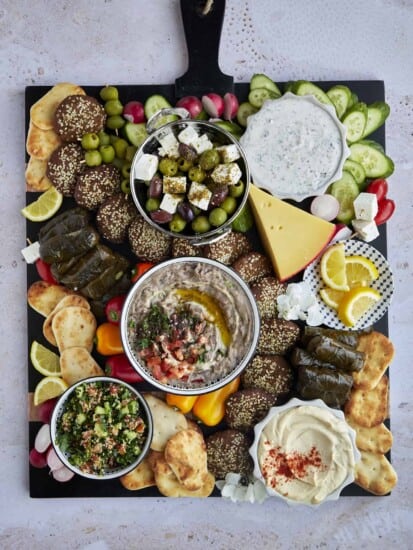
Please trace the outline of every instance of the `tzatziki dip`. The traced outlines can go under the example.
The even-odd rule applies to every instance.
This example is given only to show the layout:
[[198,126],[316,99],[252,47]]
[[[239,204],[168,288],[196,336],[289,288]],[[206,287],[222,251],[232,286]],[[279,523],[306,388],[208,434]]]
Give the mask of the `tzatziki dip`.
[[345,137],[345,128],[338,119],[333,106],[324,105],[312,96],[297,96],[288,92],[279,99],[266,101],[257,113],[248,117],[247,129],[240,140],[247,158],[254,183],[279,198],[290,198],[300,201],[307,197],[324,193],[330,183],[340,178],[343,164],[349,153]]

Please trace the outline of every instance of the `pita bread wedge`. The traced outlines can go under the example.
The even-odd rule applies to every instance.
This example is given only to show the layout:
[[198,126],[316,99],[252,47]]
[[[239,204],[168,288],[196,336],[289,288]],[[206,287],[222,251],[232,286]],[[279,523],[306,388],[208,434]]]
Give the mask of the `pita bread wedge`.
[[88,350],[82,347],[71,347],[61,352],[60,359],[61,374],[63,379],[70,385],[71,385],[82,379],[93,376],[103,376],[104,372],[89,352]]
[[69,306],[57,311],[52,321],[52,328],[57,345],[60,352],[72,347],[82,347],[91,352],[93,347],[93,343],[97,324],[96,319],[92,312],[84,307],[74,306]]
[[33,104],[30,110],[30,114],[31,122],[41,129],[46,130],[53,129],[53,120],[56,109],[60,102],[68,96],[71,95],[85,95],[85,91],[80,86],[70,83],[63,82],[65,83],[59,83],[54,86],[41,98],[37,102]]
[[120,478],[121,485],[127,489],[133,491],[139,490],[148,487],[154,486],[156,485],[154,476],[153,471],[148,458],[144,458],[140,464],[130,472]]
[[90,310],[90,305],[86,298],[80,295],[73,294],[69,294],[61,299],[51,313],[47,317],[43,324],[43,334],[47,341],[53,345],[53,346],[57,346],[57,344],[52,327],[52,322],[54,317],[57,312],[65,307],[70,307],[74,306],[86,308],[86,309]]
[[61,285],[54,285],[41,280],[42,281],[37,281],[30,286],[27,293],[27,298],[29,306],[40,314],[46,317],[51,313],[61,299],[68,295],[75,294],[73,291]]
[[31,156],[41,160],[48,160],[53,151],[61,144],[61,140],[57,133],[53,129],[49,130],[40,129],[31,122],[29,128],[26,143],[26,151]]
[[34,157],[30,157],[30,158],[25,171],[26,187],[27,191],[31,191],[35,192],[44,191],[48,189],[52,186],[50,179],[46,176],[47,165],[47,161],[45,160],[38,159]]
[[355,483],[370,492],[376,495],[384,495],[389,493],[395,486],[398,480],[397,474],[393,467],[384,454],[361,451],[361,460],[356,464],[355,471]]
[[349,400],[346,402],[344,410],[346,415],[349,419],[349,421],[363,427],[369,428],[381,424],[388,416],[388,403],[389,381],[387,376],[383,375],[379,382],[373,390],[366,390],[358,388],[352,388]]
[[364,367],[359,371],[353,373],[354,385],[356,388],[367,389],[372,389],[376,387],[393,359],[395,351],[393,344],[384,334],[374,331],[360,337],[357,349],[365,354]]
[[154,476],[158,489],[164,496],[173,497],[207,497],[214,491],[215,480],[214,476],[208,472],[204,483],[199,489],[192,491],[189,490],[182,485],[177,478],[163,456],[159,455],[156,460],[154,466]]
[[187,428],[187,421],[185,416],[180,412],[174,409],[162,400],[150,394],[145,394],[145,398],[152,414],[153,422],[153,437],[151,445],[151,449],[158,451],[163,451],[169,438],[181,430]]

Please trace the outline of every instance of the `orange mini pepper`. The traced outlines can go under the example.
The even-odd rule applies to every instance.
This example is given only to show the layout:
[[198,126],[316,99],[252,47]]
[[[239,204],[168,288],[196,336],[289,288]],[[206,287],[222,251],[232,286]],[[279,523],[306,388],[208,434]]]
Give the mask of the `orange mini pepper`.
[[185,414],[191,411],[195,403],[199,397],[198,395],[188,395],[190,396],[172,394],[168,393],[166,396],[166,400],[167,404],[178,409],[184,414]]
[[119,326],[108,322],[106,322],[98,326],[95,336],[95,341],[96,351],[103,356],[109,356],[125,353],[122,344]]
[[214,426],[218,424],[223,420],[225,413],[225,403],[228,397],[239,389],[240,381],[240,376],[231,381],[231,382],[219,389],[206,394],[204,394],[198,397],[192,409],[193,414],[203,423],[208,426]]

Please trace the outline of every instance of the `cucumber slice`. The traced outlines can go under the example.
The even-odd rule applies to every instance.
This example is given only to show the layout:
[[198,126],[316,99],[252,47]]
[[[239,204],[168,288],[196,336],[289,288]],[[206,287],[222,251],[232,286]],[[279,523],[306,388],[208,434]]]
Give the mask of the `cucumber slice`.
[[340,209],[336,219],[342,223],[349,224],[355,216],[353,203],[356,197],[359,195],[360,191],[358,186],[354,178],[350,172],[343,170],[342,177],[331,185],[329,192],[332,195],[340,202]]
[[159,94],[155,94],[147,98],[144,105],[144,110],[146,118],[148,119],[160,110],[164,108],[171,108],[172,106],[167,99],[163,96]]
[[368,136],[376,130],[383,125],[390,113],[390,106],[386,103],[382,101],[378,101],[371,104],[367,106],[367,120],[363,135],[363,138]]
[[274,81],[264,74],[260,73],[256,73],[258,74],[254,74],[250,82],[250,90],[260,88],[264,88],[269,90],[281,96],[281,92],[279,88]]
[[343,124],[346,126],[347,131],[346,138],[349,143],[353,143],[360,140],[363,136],[367,120],[367,105],[362,102],[358,102],[346,112],[342,119]]
[[350,159],[360,163],[363,167],[366,173],[366,178],[385,178],[391,175],[394,171],[394,164],[391,158],[389,157],[376,146],[376,142],[372,142],[371,140],[362,140],[349,146],[350,147]]
[[319,87],[313,83],[308,81],[303,80],[299,80],[294,83],[291,91],[297,95],[301,96],[306,95],[312,95],[318,99],[321,103],[329,105],[334,105],[326,93]]
[[255,88],[249,92],[248,100],[250,104],[258,109],[261,108],[264,102],[269,99],[276,99],[280,97],[280,95],[272,91],[265,88]]
[[351,173],[360,189],[362,189],[364,185],[366,178],[366,174],[364,169],[362,165],[355,161],[350,159],[346,159],[343,166],[343,169]]
[[239,105],[239,107],[237,113],[237,120],[240,125],[244,127],[248,126],[247,125],[247,120],[250,115],[255,114],[258,110],[258,109],[248,102],[244,102]]
[[343,85],[335,85],[327,91],[327,95],[332,102],[336,109],[337,116],[340,118],[342,117],[348,108],[349,104],[351,100],[351,90],[347,86]]
[[241,127],[235,123],[227,121],[219,120],[217,120],[212,123],[219,127],[225,130],[231,134],[236,138],[238,139],[242,136],[243,131]]
[[359,102],[359,100],[357,94],[353,92],[351,92],[351,96],[350,101],[348,105],[348,109],[349,109],[355,105],[355,104]]
[[146,123],[138,123],[126,122],[122,130],[123,134],[130,143],[135,146],[138,147],[144,142],[148,135],[146,128]]

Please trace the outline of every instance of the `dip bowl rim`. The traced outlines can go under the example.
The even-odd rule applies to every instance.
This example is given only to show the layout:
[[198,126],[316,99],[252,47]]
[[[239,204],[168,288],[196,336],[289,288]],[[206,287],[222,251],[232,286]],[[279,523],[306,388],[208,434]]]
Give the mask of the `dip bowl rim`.
[[[255,299],[248,285],[234,269],[215,260],[194,256],[185,256],[166,260],[153,266],[140,277],[129,291],[123,306],[120,324],[122,345],[127,356],[133,367],[142,377],[145,381],[154,386],[154,390],[158,390],[178,395],[199,395],[212,392],[221,388],[239,376],[255,353],[260,331],[260,315]],[[129,309],[136,295],[142,286],[153,274],[166,269],[173,265],[185,264],[184,263],[194,264],[199,263],[212,266],[222,272],[236,283],[245,296],[252,325],[252,334],[243,358],[235,365],[231,369],[229,373],[215,382],[193,388],[189,387],[182,387],[161,383],[148,373],[147,369],[142,366],[131,350],[129,343],[128,330]]]
[[[130,472],[141,463],[149,451],[153,436],[153,419],[150,408],[145,399],[144,395],[130,384],[117,378],[108,376],[92,376],[80,380],[68,387],[65,391],[58,399],[54,407],[50,422],[50,434],[52,447],[63,464],[75,474],[88,479],[105,481],[106,480],[118,478]],[[69,398],[78,386],[85,384],[89,384],[95,382],[114,383],[120,386],[125,387],[131,391],[137,399],[144,413],[146,422],[147,434],[145,441],[140,454],[135,460],[128,465],[116,470],[110,471],[101,475],[84,472],[71,463],[68,457],[60,448],[56,440],[57,434],[57,421],[63,413]]]
[[343,410],[335,409],[325,404],[321,399],[303,400],[293,397],[286,403],[282,405],[271,407],[266,416],[258,423],[254,426],[254,440],[249,449],[249,453],[253,460],[254,466],[253,475],[263,483],[269,496],[276,497],[284,501],[291,506],[307,506],[312,508],[316,508],[327,501],[334,501],[338,499],[343,489],[354,481],[355,477],[355,473],[354,468],[349,470],[346,477],[340,485],[330,493],[319,503],[314,503],[292,499],[285,496],[268,486],[260,468],[258,456],[258,448],[261,435],[264,428],[273,418],[288,410],[305,406],[311,406],[326,410],[338,419],[346,423],[349,437],[351,442],[355,464],[360,460],[361,456],[356,444],[356,432],[346,421]]

